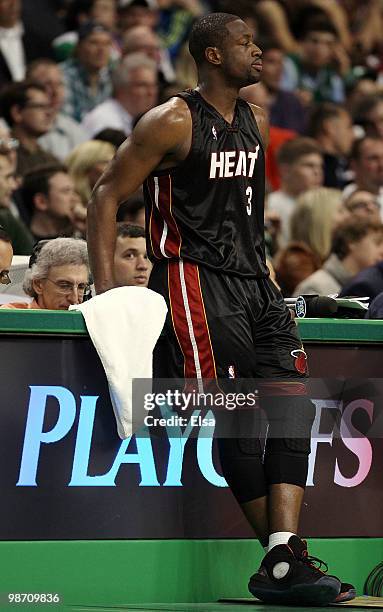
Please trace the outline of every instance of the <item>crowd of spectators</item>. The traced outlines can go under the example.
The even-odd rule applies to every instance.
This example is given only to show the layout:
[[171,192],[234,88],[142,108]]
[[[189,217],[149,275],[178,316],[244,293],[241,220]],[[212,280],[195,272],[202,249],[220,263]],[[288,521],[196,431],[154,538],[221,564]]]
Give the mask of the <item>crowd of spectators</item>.
[[[263,70],[261,83],[242,89],[241,97],[266,109],[270,123],[270,141],[266,162],[267,190],[265,216],[267,258],[285,297],[306,293],[366,292],[365,284],[351,282],[366,270],[379,275],[383,252],[383,0],[237,0],[24,0],[0,0],[0,222],[1,226],[0,251],[8,254],[11,244],[15,255],[31,255],[34,243],[55,239],[86,240],[86,210],[92,188],[120,145],[146,111],[183,89],[196,86],[196,70],[186,44],[193,19],[214,10],[237,14],[249,24],[263,53]],[[146,257],[142,192],[138,192],[118,210],[119,225],[115,259],[118,284],[147,285],[151,266]],[[26,292],[40,308],[46,302],[37,289],[48,283],[34,275]],[[90,280],[68,277],[63,280],[79,300],[83,299],[80,288]],[[57,290],[54,265],[46,277]],[[6,260],[2,265],[5,274],[9,266]]]

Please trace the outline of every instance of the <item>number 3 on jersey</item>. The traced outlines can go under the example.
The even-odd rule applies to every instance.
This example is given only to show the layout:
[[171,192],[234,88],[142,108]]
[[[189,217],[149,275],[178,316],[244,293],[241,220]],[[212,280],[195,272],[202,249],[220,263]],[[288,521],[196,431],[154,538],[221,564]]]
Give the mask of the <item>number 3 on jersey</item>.
[[252,199],[253,191],[252,187],[248,186],[246,190],[247,202],[246,208],[247,212],[248,215],[250,216],[252,212]]

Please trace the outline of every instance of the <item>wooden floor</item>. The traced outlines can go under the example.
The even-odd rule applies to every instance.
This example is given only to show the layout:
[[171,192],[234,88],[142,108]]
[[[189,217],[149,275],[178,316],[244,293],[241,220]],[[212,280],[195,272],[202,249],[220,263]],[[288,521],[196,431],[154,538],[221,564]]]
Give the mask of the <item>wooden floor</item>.
[[[302,607],[265,605],[253,599],[244,599],[229,603],[223,602],[209,603],[187,604],[178,603],[176,604],[132,604],[125,606],[111,607],[79,606],[67,607],[66,610],[76,612],[122,612],[126,611],[147,612],[235,612],[284,612],[294,610],[316,612],[323,612],[324,607]],[[358,597],[352,601],[341,604],[332,604],[329,608],[349,608],[353,610],[376,609],[383,608],[383,598],[362,597]]]

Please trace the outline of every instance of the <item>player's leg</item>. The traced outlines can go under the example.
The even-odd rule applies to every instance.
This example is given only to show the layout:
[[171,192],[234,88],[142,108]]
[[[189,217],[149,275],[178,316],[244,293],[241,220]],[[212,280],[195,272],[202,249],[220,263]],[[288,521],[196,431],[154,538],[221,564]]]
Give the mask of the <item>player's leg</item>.
[[[246,391],[253,388],[247,388],[247,380],[254,377],[256,365],[252,333],[249,321],[249,307],[241,279],[211,272],[206,269],[200,269],[200,284],[204,299],[206,315],[209,328],[209,334],[214,352],[216,374],[221,383],[230,376],[234,392]],[[220,461],[223,474],[230,488],[263,547],[267,545],[268,538],[267,493],[262,459],[263,449],[260,439],[261,426],[255,410],[234,413],[234,423],[239,423],[239,428],[246,437],[237,436],[234,430],[229,437],[218,437],[217,442]]]
[[[227,379],[231,376],[247,378],[254,375],[255,367],[253,340],[242,292],[237,281],[187,262],[174,261],[154,266],[149,287],[161,293],[167,301],[169,313],[165,327],[154,353],[154,375],[160,377],[178,377],[210,379]],[[235,497],[241,505],[263,546],[267,545],[268,531],[266,505],[266,490],[262,461],[262,448],[257,437],[253,440],[249,438],[237,439],[230,435],[223,435],[217,441],[222,471]],[[248,500],[252,503],[248,509]]]
[[315,407],[306,394],[306,357],[295,325],[278,291],[269,280],[259,282],[257,302],[262,310],[255,327],[255,338],[258,374],[261,378],[260,385],[261,401],[269,419],[269,428],[264,461],[265,474],[268,485],[269,550],[262,563],[261,570],[250,579],[249,587],[252,593],[268,601],[279,601],[323,605],[332,601],[338,596],[341,586],[337,578],[325,574],[318,569],[304,550],[303,541],[297,536],[300,512],[307,476],[311,429],[315,414]]
[[223,474],[231,490],[262,546],[266,548],[268,544],[269,528],[268,522],[267,489],[262,461],[262,448],[258,438],[232,438],[218,438],[218,449]]

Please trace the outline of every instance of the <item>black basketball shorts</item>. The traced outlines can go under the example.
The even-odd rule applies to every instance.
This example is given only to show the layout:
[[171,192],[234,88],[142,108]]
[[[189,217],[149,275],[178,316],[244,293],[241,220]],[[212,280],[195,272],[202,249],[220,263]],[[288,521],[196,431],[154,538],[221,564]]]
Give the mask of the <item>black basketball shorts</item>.
[[[186,260],[179,259],[155,263],[148,287],[164,296],[168,307],[168,314],[165,325],[154,352],[154,378],[198,378],[213,379],[244,378],[289,379],[298,383],[307,376],[306,357],[296,325],[292,319],[279,290],[269,278],[246,278],[222,273]],[[286,393],[295,394],[296,389]]]

